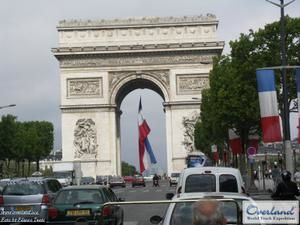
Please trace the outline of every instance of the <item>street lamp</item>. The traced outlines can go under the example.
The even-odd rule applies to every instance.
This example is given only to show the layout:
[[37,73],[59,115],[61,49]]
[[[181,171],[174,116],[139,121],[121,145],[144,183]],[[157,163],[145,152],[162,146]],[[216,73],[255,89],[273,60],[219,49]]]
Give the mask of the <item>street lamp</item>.
[[9,104],[11,105],[0,106],[0,110],[1,109],[12,107],[15,107],[17,105],[15,104]]
[[280,18],[280,35],[281,57],[281,76],[282,80],[283,100],[283,120],[282,118],[283,125],[284,141],[285,159],[286,169],[290,171],[293,176],[294,172],[293,155],[291,144],[290,132],[289,111],[288,95],[287,84],[286,72],[287,66],[287,56],[285,44],[285,38],[286,34],[285,33],[284,12],[284,8],[296,0],[292,0],[286,4],[285,5],[284,0],[280,0],[280,4],[275,3],[269,0],[265,0],[268,2],[280,8],[281,15]]

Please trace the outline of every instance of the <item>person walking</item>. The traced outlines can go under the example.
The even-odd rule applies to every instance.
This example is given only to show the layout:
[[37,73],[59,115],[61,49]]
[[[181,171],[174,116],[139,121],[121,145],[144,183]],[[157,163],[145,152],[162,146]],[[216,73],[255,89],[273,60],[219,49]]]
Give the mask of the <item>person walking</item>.
[[272,170],[272,178],[274,183],[274,187],[276,188],[278,184],[279,184],[281,180],[281,176],[279,168],[278,169],[277,165],[274,165],[273,169]]

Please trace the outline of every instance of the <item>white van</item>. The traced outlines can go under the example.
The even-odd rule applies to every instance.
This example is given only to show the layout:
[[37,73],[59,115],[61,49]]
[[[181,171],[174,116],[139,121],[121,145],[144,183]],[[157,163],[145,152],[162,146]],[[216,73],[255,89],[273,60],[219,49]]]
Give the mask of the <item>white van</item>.
[[245,193],[245,189],[243,180],[239,170],[234,168],[224,167],[200,167],[196,168],[187,168],[182,171],[180,175],[176,190],[177,194],[183,193],[206,192],[218,192],[241,193]]
[[174,185],[176,186],[178,182],[180,174],[180,172],[171,172],[169,178],[169,182],[170,188],[173,184]]

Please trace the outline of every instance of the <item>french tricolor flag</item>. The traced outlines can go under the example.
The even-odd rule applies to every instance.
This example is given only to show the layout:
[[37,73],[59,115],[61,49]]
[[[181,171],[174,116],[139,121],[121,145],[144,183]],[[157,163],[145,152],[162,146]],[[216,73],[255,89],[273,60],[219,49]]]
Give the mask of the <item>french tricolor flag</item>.
[[296,76],[297,90],[298,106],[298,115],[299,113],[298,122],[298,143],[300,143],[300,68],[297,68],[296,71]]
[[282,141],[279,113],[278,112],[278,107],[276,91],[275,86],[275,77],[274,70],[266,69],[262,69],[256,71],[257,84],[258,90],[260,109],[261,118],[261,122],[263,134],[263,142],[268,143],[273,142],[277,142]]
[[146,121],[143,117],[142,112],[142,106],[141,97],[139,103],[138,115],[138,119],[139,137],[139,159],[140,169],[140,173],[143,173],[148,167],[149,166],[148,159],[149,157],[151,165],[152,164],[156,164],[157,162],[148,139],[148,134],[150,133],[150,129]]

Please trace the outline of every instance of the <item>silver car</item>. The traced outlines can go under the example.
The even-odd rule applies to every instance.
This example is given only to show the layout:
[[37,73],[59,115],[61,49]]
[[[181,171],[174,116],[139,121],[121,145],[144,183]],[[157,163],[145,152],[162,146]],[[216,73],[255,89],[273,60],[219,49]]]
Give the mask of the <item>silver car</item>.
[[14,223],[23,222],[35,223],[38,222],[46,222],[48,213],[48,208],[55,196],[57,192],[61,189],[61,185],[56,179],[48,178],[20,178],[18,179],[9,181],[5,186],[0,197],[0,222]]

